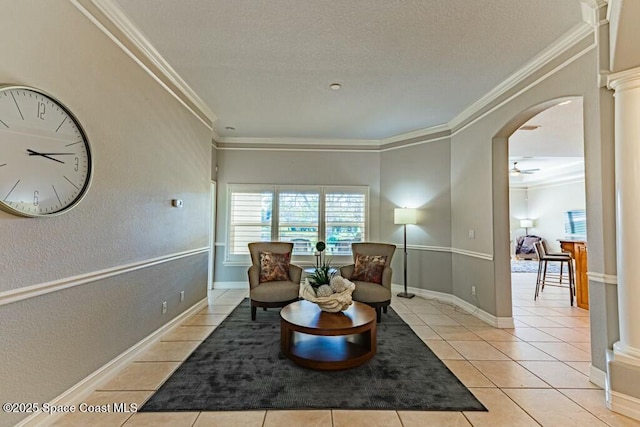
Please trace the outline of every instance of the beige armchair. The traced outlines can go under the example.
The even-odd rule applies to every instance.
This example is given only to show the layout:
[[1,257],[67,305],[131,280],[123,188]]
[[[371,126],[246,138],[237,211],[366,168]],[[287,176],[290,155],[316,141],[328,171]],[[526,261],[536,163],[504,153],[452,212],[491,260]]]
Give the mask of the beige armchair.
[[[251,319],[256,320],[257,307],[261,307],[265,310],[268,308],[283,307],[299,299],[299,294],[302,271],[300,267],[289,263],[294,243],[280,242],[256,242],[248,244],[251,257],[252,264],[248,271],[248,276],[250,288],[251,310]],[[288,268],[278,265],[279,268],[272,268],[269,261],[286,259]],[[261,257],[261,253],[266,254]]]
[[[376,309],[377,321],[381,322],[381,311],[387,312],[387,308],[391,301],[391,290],[392,270],[390,266],[396,247],[395,245],[379,243],[352,243],[352,251],[354,259],[354,264],[341,267],[340,272],[341,276],[355,283],[356,287],[352,296],[354,301],[362,302]],[[371,261],[369,266],[362,264]]]

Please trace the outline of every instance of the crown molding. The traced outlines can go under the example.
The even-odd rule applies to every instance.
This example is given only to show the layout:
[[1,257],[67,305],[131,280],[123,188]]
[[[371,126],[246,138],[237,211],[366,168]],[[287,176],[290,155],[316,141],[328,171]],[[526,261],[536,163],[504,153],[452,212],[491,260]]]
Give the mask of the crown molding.
[[333,139],[311,138],[252,138],[230,137],[223,137],[217,141],[225,144],[244,145],[282,145],[287,146],[292,145],[296,146],[305,145],[328,146],[348,146],[352,147],[361,146],[365,146],[365,148],[377,147],[381,144],[381,140],[369,139]]
[[211,134],[212,140],[212,142],[217,149],[218,142],[221,140],[222,137],[212,128],[211,130],[212,136]]
[[427,137],[443,132],[447,132],[451,130],[449,124],[440,124],[432,127],[421,129],[385,138],[379,140],[379,144],[382,145],[392,144],[398,142],[403,142],[409,140]]
[[584,22],[594,28],[608,24],[608,12],[607,8],[608,4],[608,0],[581,0],[582,18]]
[[170,65],[135,24],[129,18],[114,0],[70,0],[70,2],[86,16],[118,46],[165,89],[179,101],[213,132],[213,123],[217,120],[216,116],[204,102]]
[[[545,66],[565,53],[589,36],[594,37],[594,29],[585,23],[577,25],[571,30],[532,59],[527,64],[466,109],[448,123],[393,136],[378,140],[363,140],[379,147],[379,151],[385,151],[414,146],[436,141],[450,137],[463,129],[472,122],[472,118],[492,110],[489,106],[533,75]],[[587,49],[583,49],[572,56],[571,60],[565,62],[551,72],[536,80],[536,83],[556,73],[574,60],[593,48],[592,44]],[[236,143],[235,138],[222,138],[221,142]],[[278,145],[282,145],[281,141],[276,138],[270,138],[274,141],[278,141]],[[324,145],[333,140],[322,140]],[[342,140],[335,140],[339,147]],[[346,140],[352,143],[360,140]],[[314,140],[299,140],[301,142]],[[447,131],[448,135],[441,135]]]
[[[342,147],[348,151],[372,150],[384,151],[427,143],[445,138],[441,133],[449,131],[449,136],[453,134],[453,130],[463,126],[466,122],[487,110],[490,105],[511,90],[594,32],[594,27],[586,22],[577,25],[533,58],[519,70],[471,105],[447,123],[379,139],[324,139],[302,138],[248,138],[222,137],[213,130],[213,124],[217,119],[216,115],[176,72],[128,17],[114,0],[69,0],[72,3],[156,80],[212,130],[216,146],[220,149],[231,149],[235,147],[243,149],[260,149],[251,147],[256,145],[266,148],[281,150],[310,147],[315,150],[342,151]],[[603,0],[583,0],[583,7],[594,10],[593,14],[598,14],[607,3]],[[590,23],[595,19],[587,18]]]
[[562,54],[566,52],[586,37],[593,34],[593,28],[586,24],[582,23],[577,25],[563,36],[533,58],[521,68],[477,101],[473,103],[448,123],[449,129],[454,129],[460,126],[475,115],[481,112],[494,102],[521,83]]
[[372,152],[379,153],[379,140],[332,139],[292,138],[223,138],[217,142],[217,149],[231,151],[285,151],[290,152],[294,151],[319,152],[360,152],[358,153]]

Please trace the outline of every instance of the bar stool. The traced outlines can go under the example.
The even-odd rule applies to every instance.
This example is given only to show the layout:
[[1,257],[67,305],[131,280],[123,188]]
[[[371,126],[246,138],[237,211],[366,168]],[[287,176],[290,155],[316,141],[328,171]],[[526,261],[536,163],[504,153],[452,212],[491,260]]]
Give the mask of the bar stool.
[[[543,241],[534,242],[534,247],[539,260],[534,300],[536,300],[540,291],[544,290],[544,286],[568,287],[563,284],[563,279],[568,281],[568,286],[570,293],[570,305],[573,306],[573,300],[575,293],[575,282],[574,275],[573,260],[570,254],[560,253],[547,254]],[[560,262],[560,274],[547,273],[547,268],[548,262]],[[567,278],[563,273],[563,268],[565,261],[567,264]]]

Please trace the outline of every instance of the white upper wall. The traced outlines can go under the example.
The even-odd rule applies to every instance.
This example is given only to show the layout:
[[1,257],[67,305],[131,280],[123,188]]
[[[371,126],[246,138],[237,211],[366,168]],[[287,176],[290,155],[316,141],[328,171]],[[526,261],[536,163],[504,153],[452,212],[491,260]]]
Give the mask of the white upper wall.
[[533,229],[529,233],[538,235],[545,240],[551,252],[560,252],[560,245],[558,240],[566,237],[563,224],[563,213],[569,210],[585,209],[586,205],[585,196],[585,184],[583,180],[579,182],[546,185],[530,188],[528,191],[528,207],[529,217],[535,220]]

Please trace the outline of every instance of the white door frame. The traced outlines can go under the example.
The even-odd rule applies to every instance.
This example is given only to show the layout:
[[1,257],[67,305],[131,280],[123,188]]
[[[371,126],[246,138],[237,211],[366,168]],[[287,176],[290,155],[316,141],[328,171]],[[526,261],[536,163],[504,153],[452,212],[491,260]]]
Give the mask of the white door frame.
[[216,181],[211,181],[210,189],[211,195],[211,211],[210,220],[209,241],[210,249],[209,253],[208,272],[208,280],[207,289],[213,289],[215,266],[214,267],[215,257],[215,247],[216,225],[216,218],[217,220],[216,211]]

